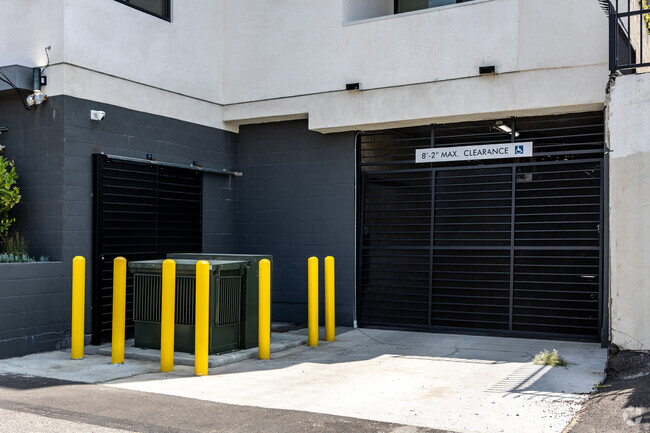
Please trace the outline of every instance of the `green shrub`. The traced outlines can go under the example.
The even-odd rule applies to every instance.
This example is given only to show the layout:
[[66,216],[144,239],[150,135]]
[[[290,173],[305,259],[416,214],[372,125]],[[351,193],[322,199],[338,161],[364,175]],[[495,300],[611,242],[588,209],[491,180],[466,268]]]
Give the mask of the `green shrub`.
[[537,354],[533,360],[534,364],[540,365],[557,366],[567,366],[567,362],[559,355],[557,349],[555,349],[551,352],[544,350]]
[[13,162],[8,160],[2,156],[0,156],[0,236],[4,237],[8,235],[9,228],[16,218],[10,218],[9,213],[14,206],[19,203],[21,197],[19,189],[16,183],[17,176]]
[[12,254],[16,256],[28,255],[28,243],[24,236],[20,235],[20,232],[14,231],[2,239],[4,249],[4,253],[8,254]]

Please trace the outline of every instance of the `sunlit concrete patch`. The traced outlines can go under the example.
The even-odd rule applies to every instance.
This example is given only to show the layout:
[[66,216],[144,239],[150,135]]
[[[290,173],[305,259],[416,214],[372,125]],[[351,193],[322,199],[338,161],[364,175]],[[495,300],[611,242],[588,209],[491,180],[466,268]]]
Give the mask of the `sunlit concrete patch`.
[[[322,343],[316,349],[302,346],[272,355],[271,361],[250,360],[212,369],[208,377],[193,377],[193,369],[181,366],[168,374],[149,374],[113,382],[111,386],[141,391],[167,394],[232,404],[307,411],[457,431],[478,432],[561,432],[580,408],[580,403],[592,389],[595,382],[602,380],[606,354],[599,344],[371,330],[363,329],[339,335],[334,343]],[[567,367],[545,367],[532,364],[533,355],[544,349],[556,349],[571,364]]]
[[71,360],[70,350],[35,354],[17,358],[6,359],[0,361],[0,374],[4,373],[31,376],[35,376],[86,383],[99,383],[156,371],[160,368],[151,362],[132,360],[124,364],[110,364],[110,358],[103,356],[86,354],[82,360]]

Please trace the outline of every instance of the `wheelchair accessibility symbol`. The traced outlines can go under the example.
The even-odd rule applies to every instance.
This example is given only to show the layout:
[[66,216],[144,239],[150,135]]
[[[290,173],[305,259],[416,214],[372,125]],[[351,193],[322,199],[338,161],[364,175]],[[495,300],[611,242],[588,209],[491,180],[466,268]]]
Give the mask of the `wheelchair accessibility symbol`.
[[516,145],[515,148],[515,153],[516,155],[519,154],[523,155],[524,153],[524,146],[522,145]]

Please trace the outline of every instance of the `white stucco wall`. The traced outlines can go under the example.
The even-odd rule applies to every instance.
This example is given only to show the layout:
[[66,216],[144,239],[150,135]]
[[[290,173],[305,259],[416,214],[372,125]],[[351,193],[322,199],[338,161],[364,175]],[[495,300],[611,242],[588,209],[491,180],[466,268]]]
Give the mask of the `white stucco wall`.
[[610,252],[611,338],[613,343],[630,350],[650,350],[650,125],[648,118],[650,107],[650,74],[619,76],[612,88],[608,110],[608,130],[610,153]]
[[2,0],[3,15],[0,29],[3,45],[0,55],[0,65],[19,64],[26,66],[45,66],[44,46],[52,45],[50,56],[52,65],[46,72],[49,84],[41,89],[51,96],[65,94],[224,129],[220,103],[223,98],[223,2],[210,0],[173,0],[172,22],[167,22],[114,1],[62,0]]
[[[590,0],[549,0],[542,2],[519,0],[483,0],[341,24],[341,8],[346,15],[346,0],[323,2],[292,0],[274,3],[272,8],[256,8],[254,0],[225,0],[226,26],[224,88],[226,124],[235,126],[263,121],[273,121],[300,116],[310,118],[310,128],[323,132],[359,129],[371,129],[498,116],[502,113],[515,114],[525,112],[530,115],[596,109],[603,106],[607,76],[607,19],[597,2]],[[478,67],[495,64],[498,78],[478,77]],[[362,91],[354,93],[342,91],[348,82],[360,82]],[[262,40],[249,26],[240,26],[243,21],[263,30]],[[508,74],[522,74],[517,79]]]
[[[3,0],[3,14],[10,17],[0,28],[6,50],[0,51],[0,64],[45,65],[44,46],[52,45],[52,65],[48,71],[48,86],[42,90],[51,95],[65,94],[235,131],[242,124],[308,117],[311,129],[323,132],[379,128],[516,115],[548,114],[597,109],[603,105],[607,71],[607,19],[595,0],[546,0],[542,2],[523,0],[480,0],[392,16],[390,0],[284,0],[264,3],[256,0],[174,0],[171,24],[111,0]],[[497,75],[493,77],[478,76],[478,66],[496,65]],[[361,82],[362,92],[346,92],[345,83]]]
[[63,22],[64,0],[32,0],[27,2],[18,0],[4,0],[0,3],[1,11],[0,39],[1,43],[0,56],[0,66],[17,64],[30,67],[46,66],[46,56],[44,48],[51,45],[50,58],[52,63],[60,63],[63,59]]
[[222,99],[222,65],[223,27],[223,2],[211,0],[176,0],[172,2],[172,23],[144,13],[114,1],[65,0],[65,61],[70,64],[84,67],[91,70],[185,95],[216,102]]
[[224,120],[227,125],[237,125],[300,118],[309,118],[309,128],[318,132],[327,133],[351,130],[373,130],[390,128],[518,116],[528,116],[599,110],[603,108],[604,90],[599,94],[594,89],[594,83],[602,83],[603,90],[608,72],[601,66],[595,66],[531,71],[404,86],[358,92],[335,92],[291,98],[270,99],[266,101],[224,106]]

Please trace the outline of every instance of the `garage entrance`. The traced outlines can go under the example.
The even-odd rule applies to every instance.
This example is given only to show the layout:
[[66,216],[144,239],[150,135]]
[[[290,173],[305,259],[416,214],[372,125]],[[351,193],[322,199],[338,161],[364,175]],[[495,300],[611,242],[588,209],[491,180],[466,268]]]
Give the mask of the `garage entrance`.
[[[473,332],[555,338],[599,339],[603,319],[603,296],[604,128],[602,112],[573,115],[510,119],[366,133],[359,136],[359,166],[358,319],[361,326]],[[415,164],[416,149],[496,144],[533,142],[533,156],[524,158],[459,161]]]
[[[111,340],[113,261],[115,257],[124,256],[128,261],[166,258],[167,253],[192,252],[202,251],[202,173],[193,170],[118,159],[95,153],[93,157],[95,182],[94,193],[93,301],[93,321],[92,344],[100,344]],[[133,277],[127,271],[126,338],[133,337]]]

